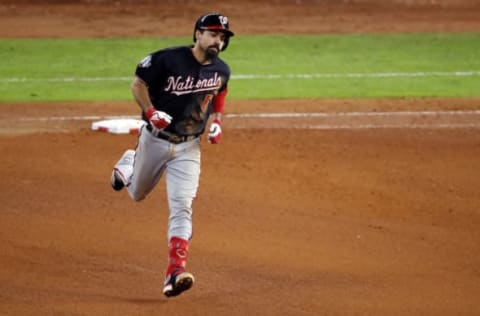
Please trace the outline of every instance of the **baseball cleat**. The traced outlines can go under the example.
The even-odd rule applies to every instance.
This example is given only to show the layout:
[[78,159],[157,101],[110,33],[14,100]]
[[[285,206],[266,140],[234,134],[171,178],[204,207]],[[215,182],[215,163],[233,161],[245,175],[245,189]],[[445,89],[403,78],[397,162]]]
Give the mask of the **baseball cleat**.
[[119,191],[123,189],[125,185],[125,184],[118,170],[113,170],[111,177],[111,185],[114,190]]
[[184,272],[176,275],[169,275],[166,280],[163,290],[163,294],[167,297],[174,297],[191,288],[194,282],[194,278],[192,274],[188,272]]

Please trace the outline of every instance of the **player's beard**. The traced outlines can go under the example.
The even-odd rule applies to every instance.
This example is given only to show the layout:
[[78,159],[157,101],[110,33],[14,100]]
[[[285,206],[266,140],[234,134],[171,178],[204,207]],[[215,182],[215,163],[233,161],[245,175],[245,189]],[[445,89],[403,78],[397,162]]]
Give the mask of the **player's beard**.
[[205,52],[205,55],[207,59],[212,60],[218,57],[218,55],[220,51],[219,47],[215,45],[212,45],[207,48]]

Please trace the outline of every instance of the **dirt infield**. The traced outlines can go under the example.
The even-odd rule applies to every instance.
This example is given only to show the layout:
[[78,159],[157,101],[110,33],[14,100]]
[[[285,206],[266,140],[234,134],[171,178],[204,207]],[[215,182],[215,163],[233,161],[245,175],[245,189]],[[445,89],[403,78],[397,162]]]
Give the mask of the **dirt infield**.
[[[91,116],[138,115],[134,102],[0,104],[0,143],[2,167],[0,190],[0,315],[408,315],[479,315],[480,275],[480,198],[477,191],[480,186],[480,98],[474,99],[320,100],[228,101],[224,140],[216,147],[203,142],[203,163],[199,195],[194,204],[194,238],[188,267],[198,280],[191,291],[171,300],[161,295],[166,258],[166,203],[163,182],[143,203],[133,203],[124,192],[114,192],[108,184],[112,166],[124,150],[135,145],[136,135],[112,135],[90,131]],[[0,37],[56,37],[190,35],[192,22],[198,14],[214,8],[231,16],[232,27],[238,34],[263,33],[303,33],[480,31],[479,5],[472,1],[261,1],[223,2],[217,7],[210,1],[163,1],[161,6],[148,1],[0,1]],[[286,113],[291,115],[259,117],[259,113]]]

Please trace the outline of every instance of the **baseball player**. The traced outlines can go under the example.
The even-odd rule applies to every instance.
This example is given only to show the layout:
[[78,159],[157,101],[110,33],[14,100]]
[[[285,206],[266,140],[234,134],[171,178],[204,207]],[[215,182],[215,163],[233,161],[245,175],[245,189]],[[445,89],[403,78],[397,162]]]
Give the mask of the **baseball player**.
[[230,73],[229,66],[217,56],[228,47],[229,40],[234,34],[229,28],[228,17],[218,13],[208,13],[198,18],[194,27],[193,40],[195,45],[168,48],[157,51],[144,58],[137,66],[134,79],[131,85],[133,95],[142,112],[142,118],[147,122],[140,132],[135,150],[127,150],[115,165],[111,178],[111,184],[114,190],[120,190],[125,187],[133,201],[140,201],[149,194],[165,173],[169,212],[168,229],[168,263],[163,291],[164,295],[168,297],[175,296],[190,288],[194,282],[194,276],[185,270],[189,246],[192,236],[192,202],[196,195],[199,182],[200,168],[200,137],[209,122],[208,142],[218,144],[222,136],[222,125],[221,121]]

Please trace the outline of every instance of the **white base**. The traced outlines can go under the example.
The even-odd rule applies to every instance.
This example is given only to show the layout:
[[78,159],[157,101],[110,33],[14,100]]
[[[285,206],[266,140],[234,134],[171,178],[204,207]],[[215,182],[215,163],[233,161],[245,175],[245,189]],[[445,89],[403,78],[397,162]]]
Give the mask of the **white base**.
[[105,120],[92,123],[91,130],[96,131],[106,132],[114,134],[137,134],[141,128],[145,123],[143,120],[129,119],[113,119],[109,120]]

